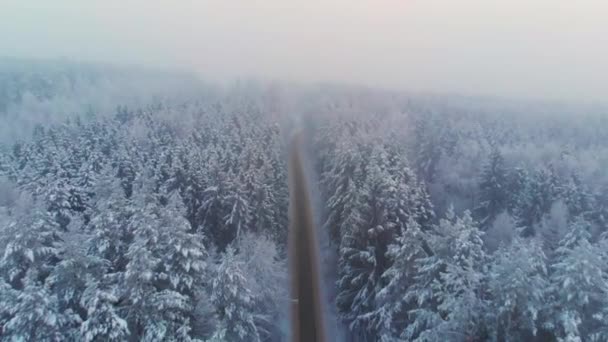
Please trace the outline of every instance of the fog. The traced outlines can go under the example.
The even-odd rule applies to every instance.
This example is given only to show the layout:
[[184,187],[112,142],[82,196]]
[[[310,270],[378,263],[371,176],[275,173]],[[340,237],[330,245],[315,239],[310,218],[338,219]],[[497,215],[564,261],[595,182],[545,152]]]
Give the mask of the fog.
[[209,79],[222,81],[243,78],[305,82],[335,82],[407,90],[605,102],[608,94],[608,3],[597,0],[508,0],[485,1],[481,0],[373,0],[209,1],[114,0],[96,1],[58,0],[52,1],[0,0],[0,55],[19,57],[54,58],[154,66],[174,66],[196,70]]

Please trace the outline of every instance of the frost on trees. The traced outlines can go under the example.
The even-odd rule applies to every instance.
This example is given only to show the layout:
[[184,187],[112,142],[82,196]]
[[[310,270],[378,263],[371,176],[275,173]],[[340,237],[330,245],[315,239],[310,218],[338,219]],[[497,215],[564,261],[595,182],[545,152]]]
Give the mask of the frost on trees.
[[502,211],[506,209],[506,205],[508,193],[507,184],[507,171],[505,167],[503,158],[500,151],[496,150],[491,153],[489,160],[482,173],[479,186],[481,191],[479,200],[480,204],[476,213],[479,218],[480,225],[485,228],[489,226],[498,214]]
[[532,340],[537,336],[542,328],[546,304],[549,299],[547,289],[549,285],[547,265],[547,259],[543,252],[540,241],[531,241],[516,237],[510,245],[501,247],[495,254],[491,265],[488,271],[488,291],[492,299],[486,321],[493,340],[515,341]]
[[216,276],[213,282],[212,300],[218,309],[220,323],[217,332],[227,340],[234,341],[261,341],[260,334],[256,322],[264,318],[254,313],[254,298],[251,292],[246,286],[246,280],[243,274],[243,264],[235,258],[233,247],[228,247],[222,257],[222,261],[218,267]]
[[574,221],[570,227],[570,231],[560,242],[556,252],[557,256],[551,266],[550,289],[553,300],[550,307],[549,320],[546,326],[553,330],[558,338],[565,341],[602,340],[607,337],[604,322],[606,311],[608,288],[605,267],[606,253],[601,247],[590,242],[589,223],[580,218]]
[[456,217],[453,212],[449,211],[446,219],[442,219],[437,228],[437,241],[433,242],[435,256],[421,259],[418,263],[417,285],[406,291],[406,298],[419,306],[410,310],[412,323],[406,327],[403,336],[416,341],[428,341],[442,339],[454,340],[482,338],[486,333],[481,322],[487,306],[481,295],[485,280],[484,271],[487,257],[483,249],[482,233],[467,210],[462,217]]
[[421,229],[420,225],[412,218],[410,218],[407,225],[405,232],[399,237],[395,243],[390,245],[387,251],[387,257],[391,258],[395,262],[381,275],[386,285],[378,292],[378,298],[379,306],[377,310],[380,318],[380,325],[379,330],[380,338],[384,341],[389,341],[399,338],[402,332],[408,324],[408,311],[412,309],[412,305],[408,303],[404,295],[412,288],[417,280],[418,269],[417,264],[423,258],[431,256],[426,246],[428,237]]
[[93,287],[87,295],[83,299],[84,306],[87,307],[87,319],[81,324],[80,331],[83,340],[88,342],[99,341],[123,341],[129,337],[128,323],[116,313],[115,305],[118,301],[117,297],[109,293],[100,290]]
[[[275,93],[264,85],[204,86],[190,77],[63,62],[0,62],[0,136],[0,340],[75,340],[79,341],[170,340],[282,340],[286,333],[286,247],[288,200],[285,138],[291,134],[277,111]],[[549,105],[455,96],[428,96],[333,86],[285,86],[280,93],[296,112],[307,113],[302,133],[309,138],[311,185],[319,190],[316,219],[327,233],[328,270],[338,269],[328,283],[330,311],[336,310],[346,339],[364,341],[413,341],[522,340],[603,341],[607,339],[605,273],[608,220],[607,136],[606,108]],[[156,78],[165,86],[149,88]]]

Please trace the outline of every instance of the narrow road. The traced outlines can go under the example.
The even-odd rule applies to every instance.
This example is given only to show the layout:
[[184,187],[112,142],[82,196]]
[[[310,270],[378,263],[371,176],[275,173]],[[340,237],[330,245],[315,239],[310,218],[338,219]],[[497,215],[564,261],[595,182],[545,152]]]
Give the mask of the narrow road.
[[326,342],[321,296],[318,249],[311,204],[302,161],[301,144],[302,139],[300,134],[296,134],[291,143],[289,159],[289,180],[290,202],[289,214],[290,220],[289,243],[290,271],[291,278],[292,322],[292,342]]

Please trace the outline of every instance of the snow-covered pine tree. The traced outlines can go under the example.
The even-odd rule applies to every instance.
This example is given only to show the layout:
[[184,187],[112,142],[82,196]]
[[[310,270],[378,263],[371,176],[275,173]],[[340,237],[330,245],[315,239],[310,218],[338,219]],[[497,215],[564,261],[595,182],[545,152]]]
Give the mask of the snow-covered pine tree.
[[288,284],[286,264],[280,257],[278,250],[274,242],[265,236],[246,232],[241,238],[238,245],[239,253],[235,256],[244,266],[242,271],[246,281],[246,287],[254,294],[255,314],[268,319],[256,322],[259,328],[260,335],[263,340],[270,340],[279,336],[286,337],[281,335],[281,330],[287,324],[286,313],[288,306]]
[[243,263],[237,260],[232,247],[228,246],[222,256],[213,284],[212,299],[218,311],[220,323],[216,335],[219,334],[227,341],[244,342],[257,342],[261,341],[260,332],[256,322],[264,318],[254,313],[254,308],[255,302],[250,290],[246,286],[246,280],[243,274]]
[[398,209],[399,201],[396,182],[386,170],[387,161],[385,152],[381,150],[375,150],[370,160],[370,164],[366,170],[367,176],[360,195],[361,201],[358,208],[353,211],[343,224],[344,228],[339,254],[339,261],[340,269],[338,283],[337,306],[342,319],[348,323],[353,337],[364,341],[376,335],[380,324],[377,314],[377,307],[376,296],[382,287],[381,277],[391,263],[386,254],[389,245],[393,244],[398,232],[402,230],[400,223],[395,214]]
[[54,218],[61,229],[65,231],[74,213],[72,210],[73,192],[74,191],[73,186],[68,183],[69,178],[65,175],[56,175],[54,180],[50,180],[42,195],[43,200],[46,202],[48,211]]
[[[434,284],[439,278],[441,273],[446,267],[445,261],[438,254],[433,254],[416,260],[414,282],[409,285],[404,294],[404,300],[409,310],[407,313],[408,322],[404,330],[395,332],[398,336],[397,340],[428,342],[441,340],[434,328],[443,322],[442,318],[437,309],[439,300],[435,294]],[[430,234],[431,238],[429,241],[435,250],[439,248],[437,238]],[[387,340],[392,341],[389,337]]]
[[80,334],[83,341],[90,342],[100,342],[104,341],[113,342],[124,341],[128,339],[129,333],[127,322],[117,314],[115,307],[118,301],[117,297],[98,288],[95,284],[91,284],[87,289],[82,300],[82,305],[87,308],[87,318],[82,324],[80,328]]
[[434,181],[437,163],[442,154],[441,144],[442,134],[442,129],[445,124],[440,122],[438,116],[431,113],[425,113],[416,117],[414,123],[415,127],[414,132],[415,136],[413,146],[413,153],[415,157],[413,161],[417,169],[417,173],[425,182],[430,183]]
[[510,245],[512,241],[518,234],[517,222],[515,218],[505,211],[497,215],[493,222],[484,233],[484,247],[489,254],[493,253],[502,246],[504,247]]
[[11,310],[15,307],[17,302],[17,298],[19,294],[19,291],[14,289],[11,285],[5,282],[5,280],[0,278],[0,303],[3,305],[0,305],[0,328],[0,336],[2,335],[4,328],[6,324],[12,317]]
[[412,218],[419,224],[423,230],[427,229],[435,215],[432,206],[429,195],[423,182],[419,182],[416,175],[410,167],[404,152],[398,147],[385,142],[385,149],[387,153],[386,170],[394,180],[396,185],[396,194],[398,201],[393,211],[395,218],[399,223],[399,235],[405,227],[405,224]]
[[515,217],[519,212],[521,206],[527,201],[527,197],[531,196],[529,190],[531,179],[531,177],[527,169],[520,167],[517,167],[510,169],[507,175],[507,190],[509,188],[507,200],[507,212]]
[[199,303],[199,301],[208,301],[207,292],[211,277],[208,263],[208,253],[203,241],[202,232],[190,233],[190,225],[184,216],[186,212],[181,196],[176,191],[169,195],[167,206],[160,207],[159,230],[162,235],[161,240],[167,242],[158,247],[162,249],[161,262],[160,266],[164,275],[160,282],[162,288],[167,287],[183,296],[188,304],[188,310],[183,310],[180,314],[185,316],[181,331],[186,333],[190,336],[201,338],[203,332],[193,329],[193,325],[198,326],[209,325],[203,320],[212,318],[199,311],[202,316],[197,316],[196,307],[201,308],[209,303]]
[[425,246],[427,237],[416,220],[412,216],[409,220],[405,231],[394,244],[390,245],[387,252],[387,257],[394,261],[392,265],[382,274],[382,278],[385,284],[386,284],[378,294],[378,304],[377,315],[382,326],[378,328],[379,332],[379,340],[388,342],[398,339],[408,323],[408,313],[413,307],[407,303],[404,296],[410,287],[415,284],[417,272],[417,264],[420,259],[429,256]]
[[441,340],[456,341],[482,339],[486,333],[483,322],[487,304],[483,297],[484,273],[486,258],[483,248],[482,233],[467,210],[461,217],[456,217],[450,208],[446,219],[442,219],[437,229],[439,237],[433,244],[435,256],[421,259],[418,264],[417,284],[406,291],[406,299],[419,305],[410,311],[411,322],[407,327],[402,336],[409,340],[418,341],[432,341]]
[[163,288],[161,285],[168,275],[162,271],[162,253],[169,242],[159,218],[159,204],[153,191],[153,185],[150,178],[145,176],[149,173],[145,172],[134,181],[133,198],[138,209],[129,220],[129,231],[133,231],[133,240],[130,244],[126,255],[127,263],[123,279],[119,282],[121,293],[121,310],[124,314],[132,338],[141,339],[148,341],[159,341],[177,336],[187,338],[189,331],[189,323],[186,318],[191,306],[186,296],[169,288]]
[[606,271],[606,252],[599,246],[590,242],[590,224],[580,217],[573,221],[569,232],[561,241],[557,249],[555,261],[551,266],[550,285],[551,300],[548,316],[548,320],[545,325],[547,329],[553,331],[559,341],[599,341],[607,339],[605,318],[608,298],[608,287]]
[[519,197],[516,212],[520,227],[525,228],[522,232],[524,236],[536,235],[534,225],[540,222],[544,214],[548,213],[554,201],[558,198],[561,191],[557,177],[551,168],[546,169],[540,169],[536,171],[526,184]]
[[507,181],[507,172],[502,155],[498,149],[494,149],[490,154],[488,163],[485,165],[481,175],[479,200],[480,204],[475,213],[478,218],[482,228],[487,229],[498,214],[506,209],[508,196]]
[[[53,269],[46,281],[46,283],[59,302],[59,310],[62,312],[72,312],[79,315],[82,320],[86,317],[86,308],[81,305],[81,297],[86,288],[87,279],[92,278],[99,278],[106,270],[103,261],[93,256],[88,256],[86,241],[90,237],[82,232],[82,225],[83,221],[77,217],[70,222],[67,232],[62,233],[62,243],[61,260]],[[78,329],[78,325],[70,327],[73,335]]]
[[577,173],[573,173],[568,181],[564,182],[562,194],[561,194],[568,209],[570,216],[573,217],[582,216],[590,219],[593,209],[597,206],[591,193],[582,182],[579,175]]
[[60,311],[57,297],[51,293],[44,285],[39,285],[32,278],[18,294],[14,305],[8,309],[11,318],[4,324],[2,334],[3,339],[10,341],[39,341],[58,342],[72,339],[74,337],[70,335],[70,329],[66,329],[72,321],[79,320],[77,316],[70,312],[64,312]]
[[342,227],[349,217],[354,214],[359,203],[359,195],[361,184],[363,181],[362,168],[362,157],[358,147],[349,141],[343,141],[335,152],[334,160],[327,161],[335,163],[327,169],[321,176],[321,180],[324,190],[327,195],[327,218],[323,226],[329,233],[331,239],[337,247],[343,235]]
[[75,186],[75,192],[73,195],[72,206],[74,210],[81,212],[85,212],[85,223],[87,223],[90,218],[88,215],[91,209],[91,203],[95,194],[95,188],[100,177],[100,173],[104,170],[104,161],[103,154],[98,150],[94,149],[89,152],[89,156],[82,164],[76,175]]
[[220,249],[224,248],[227,240],[224,236],[225,235],[224,222],[223,218],[225,217],[227,210],[227,206],[225,202],[225,187],[222,181],[207,187],[202,193],[202,202],[197,214],[198,219],[201,223],[201,230],[208,232],[213,241]]
[[563,200],[558,200],[552,204],[550,211],[544,215],[540,222],[536,227],[539,236],[542,240],[542,245],[546,255],[550,260],[552,262],[555,256],[556,251],[561,241],[570,230],[570,224],[571,218],[569,214],[568,208]]
[[181,197],[176,191],[168,197],[168,202],[166,206],[159,208],[161,212],[159,219],[161,226],[161,234],[166,235],[165,239],[167,240],[166,249],[162,252],[164,256],[162,262],[163,267],[167,275],[172,288],[181,293],[191,296],[202,287],[202,280],[207,277],[207,262],[208,254],[201,233],[196,234],[190,233],[190,226],[184,216],[186,211],[183,204]]
[[260,154],[256,163],[256,169],[250,171],[251,175],[248,178],[248,183],[246,186],[250,200],[251,220],[251,229],[258,233],[273,236],[277,241],[286,235],[280,230],[285,230],[285,226],[281,227],[276,223],[278,205],[273,188],[275,180],[272,177],[272,170],[269,160]]
[[0,177],[5,178],[9,180],[14,181],[17,176],[17,172],[16,168],[17,168],[16,162],[14,156],[12,156],[8,147],[3,147],[0,144]]
[[272,130],[273,137],[271,145],[268,149],[269,156],[260,171],[264,178],[264,183],[271,187],[267,197],[265,197],[265,201],[272,203],[272,207],[274,214],[271,236],[280,249],[287,243],[288,212],[289,194],[288,188],[287,159],[279,141],[281,141],[279,127],[275,125]]
[[230,235],[235,239],[239,238],[241,234],[249,228],[249,224],[251,220],[251,211],[247,197],[243,190],[238,188],[232,190],[226,198],[226,201],[230,208],[229,213],[224,218],[225,227],[230,231]]
[[548,286],[547,261],[542,249],[541,244],[538,240],[527,240],[516,236],[512,243],[499,249],[492,257],[492,261],[488,275],[488,293],[491,299],[490,309],[486,318],[489,332],[492,340],[509,342],[516,341],[533,340],[542,324],[541,319],[541,314],[548,302],[547,291]]
[[133,153],[130,152],[128,148],[124,147],[117,150],[117,176],[121,181],[121,185],[127,198],[131,197],[133,190],[133,183],[135,179],[136,175],[136,167],[135,163],[133,159]]
[[0,262],[0,272],[7,282],[14,288],[20,290],[25,286],[24,278],[28,272],[30,277],[38,282],[43,283],[59,260],[61,245],[58,224],[39,203],[35,202],[27,196],[22,195],[19,201],[17,213],[4,223],[2,241],[0,245],[4,247],[4,253]]
[[128,251],[126,255],[127,263],[124,274],[124,279],[119,285],[122,290],[121,299],[124,303],[122,310],[127,321],[129,330],[134,338],[138,339],[147,338],[160,341],[166,336],[166,329],[165,322],[158,321],[155,312],[154,298],[157,292],[156,285],[159,281],[159,275],[160,260],[156,251],[160,244],[159,238],[160,232],[157,228],[152,208],[145,208],[151,204],[139,203],[140,208],[133,216],[130,221],[133,233],[133,241],[128,247]]
[[88,242],[89,255],[105,260],[109,263],[109,272],[117,274],[125,271],[127,260],[126,256],[129,245],[133,239],[133,232],[129,223],[135,211],[132,200],[126,198],[120,179],[115,177],[115,171],[108,163],[101,172],[95,190],[96,195],[92,203],[92,207],[88,226],[91,236]]
[[594,201],[595,205],[592,211],[591,216],[592,221],[597,224],[600,231],[604,233],[608,231],[608,184],[598,189],[594,193]]
[[[174,192],[179,192],[186,211],[184,214],[193,230],[198,229],[197,213],[200,207],[201,195],[203,191],[201,181],[197,179],[197,175],[192,169],[192,165],[195,160],[189,160],[192,153],[188,151],[186,146],[179,146],[168,149],[165,164],[161,166],[167,170],[158,170],[167,174],[165,175],[161,174],[156,177],[159,181],[166,177],[165,181],[159,183],[163,194],[170,194]],[[197,149],[193,145],[188,148]]]
[[451,256],[447,264],[446,271],[440,274],[440,278],[433,286],[441,303],[438,306],[439,311],[444,318],[444,322],[436,328],[441,336],[449,339],[459,335],[467,339],[477,339],[482,338],[486,332],[482,322],[486,311],[486,303],[483,297],[484,275],[484,269],[486,261],[486,257],[483,247],[482,233],[467,210],[463,215],[450,225],[445,221],[446,228],[453,231],[455,239],[449,242],[449,248]]

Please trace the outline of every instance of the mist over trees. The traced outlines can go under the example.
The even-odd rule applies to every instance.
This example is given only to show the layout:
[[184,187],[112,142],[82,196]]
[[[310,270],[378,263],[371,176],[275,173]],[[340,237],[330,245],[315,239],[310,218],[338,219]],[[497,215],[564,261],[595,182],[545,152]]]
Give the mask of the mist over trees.
[[[283,341],[289,338],[287,249],[288,205],[286,146],[294,128],[304,131],[319,199],[321,229],[330,238],[323,255],[336,255],[336,282],[328,291],[347,341],[603,341],[608,339],[608,239],[608,113],[605,108],[450,96],[415,95],[336,86],[298,86],[243,83],[223,88],[206,85],[187,75],[55,62],[9,61],[0,62],[0,119],[3,135],[0,146],[0,339],[11,341]],[[293,124],[297,116],[304,124]]]

